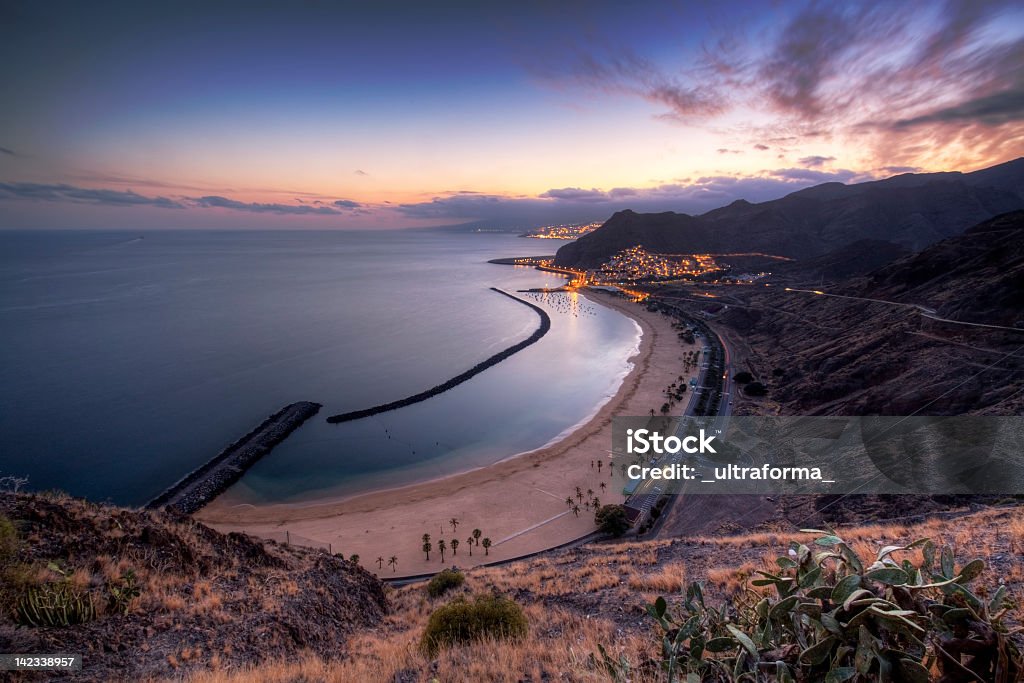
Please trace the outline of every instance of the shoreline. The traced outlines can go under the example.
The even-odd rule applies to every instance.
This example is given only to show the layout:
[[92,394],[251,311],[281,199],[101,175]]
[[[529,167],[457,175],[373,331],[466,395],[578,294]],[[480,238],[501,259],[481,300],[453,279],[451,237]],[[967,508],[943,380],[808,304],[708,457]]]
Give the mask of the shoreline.
[[[566,430],[564,436],[533,450],[515,454],[489,465],[426,481],[362,493],[336,500],[305,503],[231,504],[230,495],[218,497],[194,515],[200,521],[223,531],[239,531],[274,540],[297,540],[350,554],[359,554],[367,568],[386,578],[437,571],[443,567],[434,557],[428,564],[419,549],[424,531],[436,539],[449,539],[448,520],[454,517],[469,529],[477,527],[495,543],[486,557],[477,550],[472,559],[492,561],[550,548],[593,532],[592,516],[581,512],[577,518],[567,508],[564,497],[578,486],[596,491],[607,502],[619,502],[618,483],[593,468],[594,459],[604,457],[611,443],[611,418],[616,415],[644,414],[661,403],[667,378],[676,376],[683,348],[665,317],[601,290],[587,290],[587,298],[630,317],[643,331],[636,352],[629,358],[632,365],[613,396],[599,406],[590,419]],[[377,554],[398,555],[402,573],[378,572],[373,559]],[[465,548],[454,562],[466,564]],[[378,538],[388,536],[385,549]]]

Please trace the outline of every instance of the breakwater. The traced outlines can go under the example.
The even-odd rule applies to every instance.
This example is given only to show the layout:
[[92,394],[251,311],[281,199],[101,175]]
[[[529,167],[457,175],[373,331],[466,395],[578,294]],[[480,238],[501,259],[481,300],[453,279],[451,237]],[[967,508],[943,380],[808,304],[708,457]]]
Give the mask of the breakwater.
[[520,298],[514,296],[498,288],[492,287],[493,291],[508,297],[534,310],[540,316],[540,323],[536,331],[526,339],[511,346],[477,364],[470,369],[426,391],[395,401],[356,411],[329,416],[326,420],[331,423],[338,423],[355,420],[394,410],[426,400],[449,390],[540,340],[550,329],[550,317],[543,309]]
[[309,402],[298,402],[286,406],[266,419],[254,429],[230,445],[209,461],[193,471],[146,504],[147,508],[154,509],[172,505],[188,515],[197,511],[238,480],[244,472],[303,423],[319,411],[321,404]]

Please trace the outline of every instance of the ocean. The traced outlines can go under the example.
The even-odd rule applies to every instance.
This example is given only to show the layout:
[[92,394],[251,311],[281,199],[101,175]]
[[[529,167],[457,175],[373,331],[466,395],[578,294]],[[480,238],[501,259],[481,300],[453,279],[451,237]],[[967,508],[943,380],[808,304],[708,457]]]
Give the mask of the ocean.
[[482,466],[546,444],[586,419],[618,389],[640,335],[633,321],[575,294],[520,295],[550,312],[553,329],[537,343],[448,392],[418,404],[354,422],[330,426],[325,417],[402,398],[441,383],[532,333],[538,323],[537,313],[488,289],[493,286],[509,291],[562,284],[562,278],[528,268],[487,264],[494,257],[552,254],[563,241],[522,239],[508,234],[407,230],[370,232],[306,231],[0,232],[0,475],[28,476],[31,490],[58,488],[77,496],[129,505],[142,504],[288,403],[303,400],[321,402],[325,408],[250,470],[229,494],[239,501],[304,503],[405,484]]

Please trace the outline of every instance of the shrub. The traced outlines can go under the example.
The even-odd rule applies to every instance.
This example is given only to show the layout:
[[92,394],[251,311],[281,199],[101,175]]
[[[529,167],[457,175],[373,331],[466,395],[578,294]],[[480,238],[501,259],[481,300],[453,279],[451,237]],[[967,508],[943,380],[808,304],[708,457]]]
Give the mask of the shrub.
[[465,578],[464,574],[456,569],[444,569],[433,577],[427,585],[427,592],[430,597],[435,598],[440,596],[452,589],[459,587],[465,582]]
[[61,627],[91,621],[97,616],[91,593],[76,590],[69,582],[65,581],[53,582],[30,588],[18,598],[16,606],[16,619],[19,624],[31,626],[56,626]]
[[0,514],[0,568],[9,565],[14,561],[18,546],[18,539],[16,530],[14,525],[8,517]]
[[625,509],[622,505],[613,504],[603,506],[596,511],[595,516],[595,523],[602,532],[607,533],[615,537],[621,536],[630,528]]
[[746,395],[758,397],[767,395],[768,391],[766,386],[760,382],[755,381],[746,385],[743,390]]
[[[757,571],[760,577],[750,582],[755,588],[774,588],[775,596],[749,591],[747,599],[718,608],[706,605],[700,584],[690,584],[679,610],[671,610],[663,597],[647,608],[662,630],[660,667],[670,680],[732,681],[745,680],[806,681],[865,681],[888,680],[926,683],[936,668],[943,682],[1023,680],[1024,661],[1004,617],[1012,603],[1005,586],[990,590],[967,587],[985,570],[982,560],[973,560],[956,569],[952,551],[923,539],[905,546],[894,545],[881,548],[872,564],[863,563],[846,542],[831,532],[815,532],[823,535],[811,546],[792,542],[789,554],[777,559],[778,572]],[[599,645],[600,664],[616,681],[626,678],[632,668],[625,658],[615,660]],[[920,552],[921,562],[898,561],[892,556],[908,551]]]
[[746,384],[752,382],[754,378],[749,371],[742,371],[737,373],[733,378],[736,383],[742,384]]
[[419,645],[427,655],[433,657],[443,648],[477,641],[483,639],[518,639],[527,635],[527,620],[521,607],[512,600],[498,595],[482,594],[469,601],[461,597],[435,610],[430,616]]

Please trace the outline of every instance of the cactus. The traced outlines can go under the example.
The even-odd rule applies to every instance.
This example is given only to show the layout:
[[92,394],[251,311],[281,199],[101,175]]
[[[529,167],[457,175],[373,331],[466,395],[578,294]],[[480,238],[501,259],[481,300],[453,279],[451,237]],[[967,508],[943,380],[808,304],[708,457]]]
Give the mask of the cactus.
[[65,627],[94,620],[96,613],[91,593],[78,591],[69,583],[65,581],[48,583],[28,589],[16,602],[16,617],[19,624],[38,627],[49,626]]
[[[843,539],[831,531],[805,530],[820,535],[811,545],[792,543],[788,554],[777,559],[778,571],[759,571],[751,585],[774,590],[775,596],[749,590],[737,603],[716,608],[705,604],[700,584],[690,584],[678,609],[673,610],[661,596],[647,611],[663,630],[661,668],[669,680],[735,681],[794,680],[859,681],[889,680],[927,683],[936,671],[943,681],[980,680],[1004,682],[1019,680],[1024,670],[1024,662],[1003,621],[1007,597],[1005,587],[988,594],[968,588],[985,570],[982,560],[969,561],[957,570],[952,550],[923,539],[910,544],[884,547],[867,566]],[[629,679],[630,663],[624,659],[614,660],[602,646],[591,662],[617,680]],[[899,552],[921,549],[921,563],[892,559]],[[970,655],[969,664],[961,663],[961,655]],[[992,595],[985,601],[978,594]]]
[[119,613],[126,614],[129,612],[132,601],[138,597],[142,593],[138,585],[134,571],[128,568],[116,583],[112,582],[108,584],[107,588],[109,596],[108,602],[111,610]]

